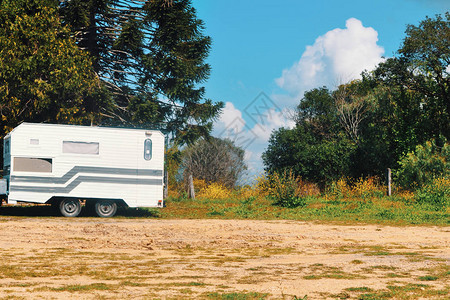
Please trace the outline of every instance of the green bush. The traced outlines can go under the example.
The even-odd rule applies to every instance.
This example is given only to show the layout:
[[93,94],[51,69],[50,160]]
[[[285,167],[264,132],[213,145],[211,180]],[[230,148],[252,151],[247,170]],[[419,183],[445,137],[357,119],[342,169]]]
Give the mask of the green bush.
[[417,203],[422,204],[429,205],[437,210],[442,209],[446,209],[450,204],[450,178],[435,178],[431,183],[424,186],[416,192],[415,196]]
[[450,144],[445,141],[443,142],[443,146],[441,147],[434,141],[429,141],[422,145],[417,146],[415,151],[409,153],[399,161],[399,167],[395,175],[397,183],[402,187],[412,190],[419,189],[428,184],[432,183],[434,179],[441,177],[450,177]]
[[303,183],[300,177],[296,177],[292,171],[293,170],[285,171],[281,173],[273,173],[271,177],[271,181],[269,191],[269,197],[273,200],[273,204],[284,207],[291,208],[300,206],[304,206],[306,203],[306,198],[302,190]]

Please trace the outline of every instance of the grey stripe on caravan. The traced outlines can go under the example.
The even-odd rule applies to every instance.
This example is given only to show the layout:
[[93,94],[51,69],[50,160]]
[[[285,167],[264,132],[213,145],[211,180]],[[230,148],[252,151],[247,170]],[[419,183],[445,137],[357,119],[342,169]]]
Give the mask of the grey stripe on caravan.
[[162,170],[148,169],[133,169],[121,168],[99,167],[75,166],[64,175],[61,177],[50,177],[28,176],[19,176],[15,175],[11,176],[11,182],[27,182],[46,183],[63,184],[67,182],[77,174],[80,173],[106,174],[127,175],[150,176],[162,176],[163,172]]
[[79,176],[73,181],[65,187],[53,187],[31,186],[21,186],[13,185],[10,187],[10,191],[19,192],[27,192],[50,193],[69,193],[80,184],[83,182],[109,183],[120,184],[128,184],[151,185],[161,185],[163,184],[161,179],[144,179],[122,178],[105,177],[87,176]]

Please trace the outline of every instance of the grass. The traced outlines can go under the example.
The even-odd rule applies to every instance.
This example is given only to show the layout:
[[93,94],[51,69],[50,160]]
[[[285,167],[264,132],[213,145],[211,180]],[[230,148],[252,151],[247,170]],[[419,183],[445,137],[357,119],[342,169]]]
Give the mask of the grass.
[[219,293],[216,292],[212,293],[207,293],[206,295],[208,299],[219,300],[260,300],[267,299],[268,295],[268,294],[254,292],[246,293]]
[[318,280],[323,278],[338,279],[360,279],[365,278],[365,276],[357,274],[347,273],[336,267],[332,267],[326,266],[320,264],[316,264],[309,267],[311,274],[303,276],[303,279],[308,280]]
[[427,276],[422,276],[418,278],[419,280],[424,281],[434,281],[438,280],[438,277],[437,276],[425,275]]
[[386,224],[393,225],[450,225],[450,209],[442,210],[435,210],[396,198],[380,197],[374,197],[370,199],[332,199],[319,196],[317,197],[307,197],[305,207],[285,208],[273,205],[269,199],[262,197],[253,197],[244,200],[235,198],[219,199],[188,199],[170,198],[166,200],[166,208],[159,210],[149,209],[150,214],[165,219],[183,218],[192,219],[245,219],[278,220],[328,221],[352,223]]
[[370,293],[360,295],[359,299],[363,300],[388,299],[427,299],[439,297],[443,298],[449,294],[450,289],[448,287],[441,289],[436,289],[424,284],[407,284],[405,285],[392,285],[387,287],[387,290],[381,290]]
[[344,289],[344,291],[350,294],[347,298],[363,300],[397,299],[445,299],[449,295],[450,289],[448,286],[444,288],[435,288],[429,285],[412,283],[405,284],[395,283],[397,284],[388,285],[385,289],[375,290],[371,288],[363,286],[364,287],[353,287]]
[[347,291],[354,292],[369,292],[374,291],[371,288],[367,287],[350,287],[352,288],[348,288],[344,289]]
[[[273,220],[281,219],[288,220],[348,222],[357,223],[378,223],[394,225],[450,225],[450,208],[447,201],[441,201],[444,205],[437,206],[426,203],[419,203],[417,193],[396,190],[394,195],[389,197],[385,196],[386,187],[376,178],[359,179],[351,182],[345,179],[341,179],[331,184],[325,193],[321,194],[316,185],[302,181],[300,178],[293,178],[291,173],[282,175],[273,174],[260,177],[255,184],[234,190],[228,190],[221,186],[219,196],[217,183],[207,186],[204,182],[198,187],[203,193],[198,193],[198,199],[192,200],[185,197],[169,197],[166,201],[166,208],[158,211],[149,210],[160,218],[190,218],[201,219],[205,218],[226,219],[250,219]],[[182,191],[172,191],[171,195],[177,195]],[[286,191],[293,192],[287,196]],[[449,182],[444,180],[445,185]],[[445,193],[444,197],[450,196]]]
[[108,285],[103,283],[92,283],[94,284],[84,285],[68,285],[56,288],[53,288],[49,290],[57,291],[61,291],[76,292],[81,291],[86,292],[96,290],[109,290],[113,288]]
[[[287,220],[320,221],[342,222],[359,224],[363,223],[370,224],[403,225],[438,225],[443,226],[450,225],[450,207],[444,207],[437,210],[433,207],[419,204],[412,198],[397,196],[388,197],[376,192],[371,196],[339,196],[328,194],[304,197],[305,205],[301,207],[287,208],[273,205],[273,201],[263,196],[251,196],[244,198],[240,195],[230,193],[230,197],[223,199],[216,199],[200,198],[193,200],[182,197],[170,197],[165,201],[166,207],[162,209],[128,209],[122,208],[118,211],[117,218],[150,218],[173,219],[232,219]],[[57,215],[49,206],[42,205],[38,206],[5,206],[0,211],[0,215],[7,216],[47,217]],[[87,216],[83,211],[81,216]]]

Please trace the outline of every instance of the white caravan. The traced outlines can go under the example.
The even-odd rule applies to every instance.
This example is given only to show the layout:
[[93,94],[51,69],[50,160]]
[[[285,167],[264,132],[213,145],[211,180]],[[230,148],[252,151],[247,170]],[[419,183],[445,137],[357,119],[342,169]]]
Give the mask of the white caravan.
[[8,203],[14,204],[18,202],[45,203],[55,205],[64,216],[75,217],[81,212],[81,199],[87,208],[94,210],[98,216],[105,217],[113,216],[120,205],[131,207],[163,207],[164,145],[165,137],[160,131],[150,130],[65,125],[22,123],[5,136],[3,153],[4,163],[3,184]]

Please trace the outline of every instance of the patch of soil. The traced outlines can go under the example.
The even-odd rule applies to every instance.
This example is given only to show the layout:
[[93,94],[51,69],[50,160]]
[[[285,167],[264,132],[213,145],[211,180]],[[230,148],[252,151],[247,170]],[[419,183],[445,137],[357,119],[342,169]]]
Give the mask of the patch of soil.
[[38,217],[34,218],[0,217],[0,298],[7,297],[70,299],[93,299],[104,297],[109,299],[184,298],[208,298],[211,293],[256,293],[267,294],[269,299],[291,299],[307,295],[309,299],[357,298],[365,290],[381,290],[390,285],[423,284],[432,289],[448,289],[447,279],[437,276],[437,280],[423,281],[423,276],[430,276],[448,268],[450,253],[449,227],[397,227],[374,225],[356,225],[348,226],[289,221],[223,220],[185,220],[70,218]]

